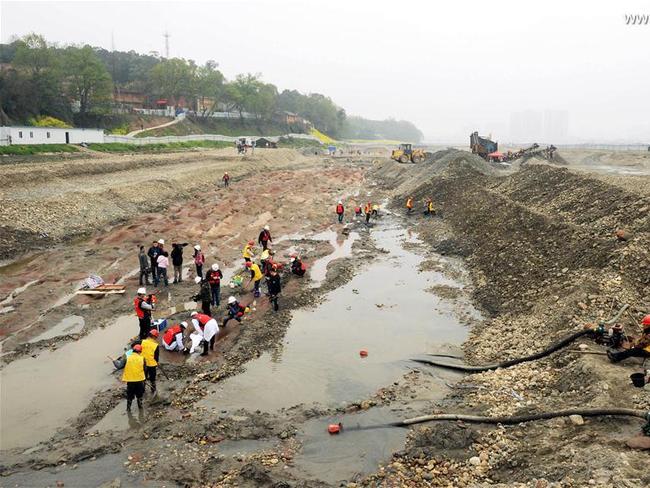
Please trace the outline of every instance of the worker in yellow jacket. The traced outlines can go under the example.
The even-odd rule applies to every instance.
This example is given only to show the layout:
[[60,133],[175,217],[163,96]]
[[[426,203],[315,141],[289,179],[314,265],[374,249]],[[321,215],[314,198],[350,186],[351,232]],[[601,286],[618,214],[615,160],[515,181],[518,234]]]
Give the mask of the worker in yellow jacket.
[[142,401],[145,387],[145,361],[142,355],[142,347],[139,343],[132,347],[132,353],[128,354],[121,381],[126,382],[127,404],[127,412],[130,412],[133,399],[137,398],[138,409],[143,409]]
[[156,328],[151,329],[148,337],[142,341],[142,356],[144,357],[145,365],[145,376],[149,381],[151,386],[152,394],[156,396],[156,383],[157,369],[159,358],[159,344],[158,342],[159,332]]
[[242,258],[243,256],[245,263],[251,262],[252,258],[254,257],[254,253],[253,249],[255,244],[254,241],[249,241],[245,246],[243,249],[242,254]]
[[263,277],[264,276],[259,266],[255,263],[248,261],[245,266],[250,269],[251,275],[251,279],[254,284],[254,297],[260,297],[260,284]]

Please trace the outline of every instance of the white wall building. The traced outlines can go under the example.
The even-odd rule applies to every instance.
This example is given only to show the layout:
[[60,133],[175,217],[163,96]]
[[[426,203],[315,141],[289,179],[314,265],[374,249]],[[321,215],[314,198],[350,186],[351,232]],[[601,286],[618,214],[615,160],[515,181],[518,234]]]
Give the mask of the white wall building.
[[100,129],[64,128],[42,127],[18,126],[0,127],[0,145],[44,144],[70,144],[93,143],[104,143],[104,131]]

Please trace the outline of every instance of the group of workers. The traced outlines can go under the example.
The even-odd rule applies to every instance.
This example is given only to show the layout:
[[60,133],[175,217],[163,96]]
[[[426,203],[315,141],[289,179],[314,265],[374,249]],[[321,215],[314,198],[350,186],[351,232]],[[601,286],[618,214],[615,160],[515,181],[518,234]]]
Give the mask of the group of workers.
[[[365,213],[365,222],[368,223],[372,217],[376,218],[379,217],[379,204],[373,203],[369,201],[362,207],[359,203],[354,207],[354,211],[355,219],[361,219]],[[345,207],[342,200],[339,200],[335,208],[335,212],[337,216],[338,223],[344,223]]]
[[[140,246],[139,260],[140,264],[140,286],[134,299],[134,309],[139,322],[139,334],[125,355],[126,359],[122,379],[127,385],[127,410],[130,411],[133,399],[137,399],[138,408],[142,408],[142,400],[147,380],[153,394],[156,394],[156,372],[159,365],[159,344],[169,351],[189,353],[194,349],[187,345],[189,326],[187,320],[165,328],[160,338],[160,332],[152,323],[152,314],[156,305],[156,295],[147,293],[145,286],[150,284],[149,275],[153,278],[154,285],[163,284],[168,285],[166,270],[168,263],[163,238],[153,242],[146,254],[144,246]],[[201,312],[193,311],[189,317],[193,330],[189,338],[198,340],[198,346],[203,348],[202,356],[208,355],[208,350],[213,350],[219,330],[217,319],[212,312],[211,307],[219,307],[223,274],[218,264],[214,262],[204,275],[205,258],[198,243],[194,248],[193,258],[196,271],[195,283],[200,287],[193,299],[201,304]],[[282,289],[280,272],[284,265],[274,259],[275,252],[271,248],[273,240],[270,229],[266,224],[259,234],[257,244],[261,250],[256,263],[257,248],[255,241],[248,241],[242,251],[245,269],[250,272],[250,278],[246,286],[251,283],[254,298],[261,297],[261,281],[266,278],[269,301],[276,312],[280,309],[278,302]],[[232,320],[241,323],[244,315],[250,311],[249,305],[242,304],[233,296],[229,296],[222,324],[224,328]],[[183,249],[189,243],[173,243],[171,254],[174,271],[174,283],[182,282]],[[293,275],[305,276],[306,267],[298,255],[290,255],[290,270]],[[228,186],[227,173],[224,177],[224,185]]]
[[[435,215],[435,210],[432,198],[427,198],[425,205],[425,209],[423,213],[426,216],[431,216]],[[414,200],[412,196],[409,196],[406,201],[405,208],[406,206],[406,211],[407,215],[413,214],[414,204]]]
[[[145,246],[139,246],[139,286],[143,286],[151,284],[149,278],[150,274],[155,287],[162,283],[166,288],[169,284],[167,271],[170,264],[170,256],[174,274],[173,279],[174,284],[182,282],[183,250],[189,243],[172,243],[172,249],[170,254],[164,248],[165,242],[163,238],[153,242],[151,246],[145,254]],[[203,272],[202,270],[205,259],[200,244],[195,244],[193,258],[196,269],[197,276],[202,276]]]

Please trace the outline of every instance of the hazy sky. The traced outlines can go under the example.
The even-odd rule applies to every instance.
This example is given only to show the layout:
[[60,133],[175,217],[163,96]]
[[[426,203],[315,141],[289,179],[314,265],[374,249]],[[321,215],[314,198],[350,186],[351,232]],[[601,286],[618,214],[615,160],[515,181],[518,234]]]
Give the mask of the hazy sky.
[[198,60],[216,59],[227,78],[241,72],[259,72],[278,87],[325,93],[350,113],[372,118],[405,118],[419,125],[428,141],[465,140],[473,128],[492,133],[498,140],[507,141],[511,113],[526,110],[566,110],[569,114],[569,133],[574,140],[624,140],[650,142],[650,25],[625,25],[625,14],[650,14],[650,0],[593,0],[589,1],[547,0],[543,2],[464,0],[443,1],[423,0],[255,0],[187,2],[156,2],[59,1],[37,2],[0,0],[2,42],[34,31],[57,43],[85,43],[110,49],[113,33],[115,50],[164,51],[163,31],[170,31],[170,55]]

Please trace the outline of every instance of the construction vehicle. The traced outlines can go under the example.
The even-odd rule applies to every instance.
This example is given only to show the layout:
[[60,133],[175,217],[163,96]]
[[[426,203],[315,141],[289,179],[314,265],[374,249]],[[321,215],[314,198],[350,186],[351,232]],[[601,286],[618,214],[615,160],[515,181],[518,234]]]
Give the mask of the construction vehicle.
[[470,147],[473,154],[477,154],[484,159],[488,160],[488,154],[496,152],[498,149],[498,143],[486,138],[479,136],[478,132],[473,132],[470,137]]
[[413,149],[412,144],[404,143],[399,145],[399,148],[392,151],[390,158],[401,163],[419,163],[425,160],[425,152],[421,149]]

